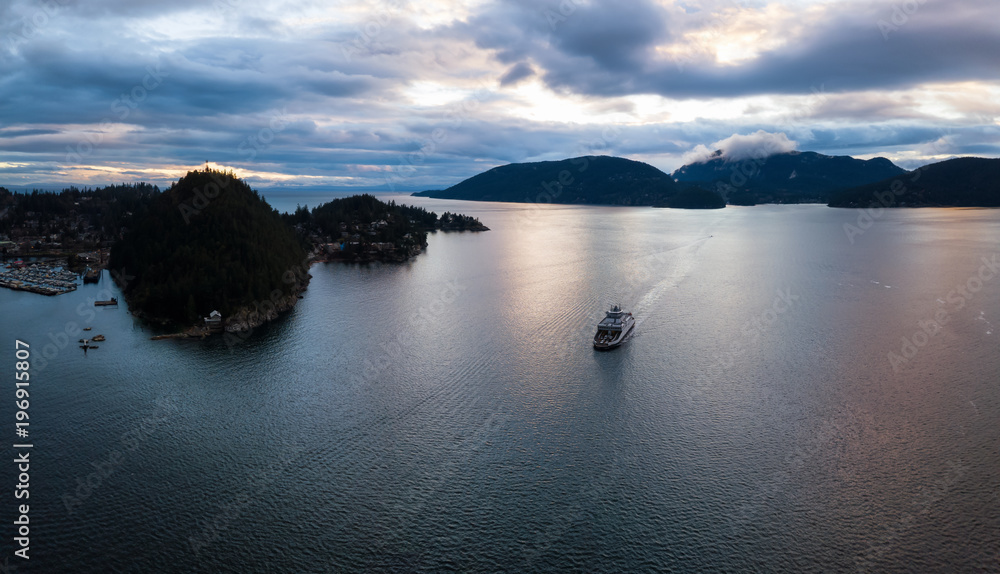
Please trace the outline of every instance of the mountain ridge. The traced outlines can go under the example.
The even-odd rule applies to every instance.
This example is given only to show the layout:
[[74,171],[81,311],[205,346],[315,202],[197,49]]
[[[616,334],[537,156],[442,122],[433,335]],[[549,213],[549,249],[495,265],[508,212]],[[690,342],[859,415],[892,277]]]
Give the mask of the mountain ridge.
[[1000,207],[1000,158],[959,157],[929,164],[903,175],[860,186],[840,190],[832,195],[827,206],[836,207]]
[[668,174],[644,162],[613,156],[584,156],[554,161],[514,163],[497,166],[466,179],[446,189],[417,192],[411,195],[447,199],[529,203],[596,204],[693,208],[706,208],[763,203],[828,203],[834,192],[909,173],[882,156],[866,160],[845,156],[832,156],[810,151],[781,152],[758,158],[731,159],[719,150],[703,161],[689,163]]
[[481,201],[503,201],[525,203],[593,204],[698,208],[725,207],[720,198],[694,193],[685,193],[685,186],[680,186],[666,173],[651,165],[630,159],[611,156],[582,156],[554,161],[515,163],[498,166],[469,178],[446,189],[417,192],[414,196]]
[[686,182],[715,190],[732,204],[749,205],[760,203],[827,203],[831,193],[837,190],[866,184],[901,175],[907,172],[882,156],[866,160],[845,156],[831,156],[810,151],[781,152],[758,158],[729,159],[719,150],[705,161],[686,164],[673,172],[672,177],[682,183]]

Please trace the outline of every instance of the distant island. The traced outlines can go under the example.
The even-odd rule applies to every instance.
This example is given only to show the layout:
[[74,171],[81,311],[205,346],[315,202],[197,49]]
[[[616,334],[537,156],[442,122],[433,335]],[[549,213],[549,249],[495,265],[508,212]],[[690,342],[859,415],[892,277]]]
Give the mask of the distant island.
[[588,156],[556,161],[509,164],[491,169],[443,190],[417,192],[413,195],[439,198],[490,201],[623,205],[700,209],[725,207],[727,203],[737,205],[754,205],[758,203],[826,203],[834,190],[874,182],[907,172],[884,158],[861,160],[846,156],[829,156],[812,152],[787,152],[754,159],[730,160],[719,150],[704,161],[687,164],[669,175],[650,165],[624,158],[605,156]]
[[718,150],[706,160],[685,165],[673,172],[672,177],[678,181],[697,185],[720,192],[733,205],[752,205],[762,203],[827,203],[835,190],[872,183],[908,173],[887,159],[879,157],[868,160],[857,159],[849,156],[832,156],[811,152],[793,152],[779,153],[760,158],[730,159]]
[[[446,189],[417,192],[415,196],[450,199],[536,203],[624,205],[700,209],[764,203],[822,203],[834,207],[868,207],[874,204],[890,207],[938,206],[989,207],[1000,205],[1000,159],[958,158],[927,165],[910,172],[881,157],[865,160],[844,156],[832,156],[811,152],[784,152],[757,158],[732,159],[717,150],[705,160],[686,164],[669,175],[645,163],[611,156],[588,156],[556,161],[508,164],[490,169]],[[890,189],[894,191],[892,201],[876,201],[874,193]]]
[[566,160],[512,164],[496,167],[443,190],[424,191],[412,194],[425,197],[485,201],[573,204],[592,204],[692,208],[716,208],[726,206],[721,197],[711,191],[678,185],[669,175],[648,164],[623,158],[604,156],[584,156]]
[[875,183],[855,187],[835,193],[829,203],[829,207],[851,207],[855,208],[882,207],[1000,207],[1000,159],[962,157],[931,164],[900,176],[884,179]]
[[362,262],[377,261],[403,261],[419,253],[427,244],[426,238],[429,231],[489,231],[477,218],[446,212],[439,216],[422,208],[383,202],[370,194],[332,200],[311,210],[301,206],[293,213],[284,216],[285,220],[316,247],[319,256],[326,260]]
[[363,195],[334,200],[310,210],[300,206],[293,214],[278,214],[258,193],[232,174],[207,169],[191,172],[153,200],[145,213],[112,249],[110,266],[118,271],[117,277],[135,276],[122,286],[131,308],[151,321],[195,326],[188,334],[203,335],[199,321],[216,311],[222,316],[226,331],[244,331],[276,318],[279,314],[292,308],[309,281],[308,266],[315,261],[402,261],[419,253],[427,245],[426,234],[429,230],[488,230],[477,219],[447,212],[440,217],[423,209],[382,202],[373,196]]

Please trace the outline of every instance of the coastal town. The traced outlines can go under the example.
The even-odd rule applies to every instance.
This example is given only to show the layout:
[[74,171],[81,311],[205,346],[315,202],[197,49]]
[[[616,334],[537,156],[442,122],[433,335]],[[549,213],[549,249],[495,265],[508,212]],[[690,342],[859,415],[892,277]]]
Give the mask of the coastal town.
[[0,287],[51,296],[67,293],[76,290],[80,282],[96,282],[107,263],[111,246],[116,236],[114,226],[117,218],[106,216],[117,212],[104,195],[74,188],[68,189],[59,194],[40,192],[15,194],[4,188],[0,188],[0,255],[3,265],[0,269]]
[[153,194],[159,192],[158,188],[144,184],[122,184],[95,189],[70,187],[57,193],[37,190],[16,194],[0,186],[0,253],[5,257],[67,257],[71,255],[100,252],[106,257],[107,251],[119,237],[134,211]]

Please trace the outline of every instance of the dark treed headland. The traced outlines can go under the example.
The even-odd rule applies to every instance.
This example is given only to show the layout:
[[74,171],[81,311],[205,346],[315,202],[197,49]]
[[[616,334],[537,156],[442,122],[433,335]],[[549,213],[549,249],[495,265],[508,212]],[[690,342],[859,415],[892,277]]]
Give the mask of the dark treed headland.
[[14,194],[0,187],[0,237],[5,256],[18,257],[46,255],[67,257],[72,263],[78,250],[97,250],[92,266],[106,265],[123,290],[133,312],[159,324],[194,325],[215,310],[221,312],[230,326],[251,327],[273,318],[293,306],[309,281],[308,267],[313,261],[402,261],[422,252],[429,231],[488,230],[475,218],[446,212],[440,216],[425,209],[383,202],[370,194],[338,199],[311,209],[300,207],[292,214],[280,214],[255,190],[232,173],[206,169],[190,172],[164,191],[146,184],[120,185],[94,189],[70,188],[58,193],[36,191],[29,194]]

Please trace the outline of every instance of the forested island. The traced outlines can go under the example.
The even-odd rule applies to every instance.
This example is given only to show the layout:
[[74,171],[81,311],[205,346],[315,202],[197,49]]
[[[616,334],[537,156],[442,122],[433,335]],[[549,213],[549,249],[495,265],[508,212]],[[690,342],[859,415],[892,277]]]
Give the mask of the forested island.
[[699,209],[765,203],[825,203],[832,207],[870,207],[877,191],[892,189],[895,196],[891,202],[876,202],[883,206],[989,207],[1000,205],[1000,159],[958,158],[927,165],[910,172],[881,157],[864,160],[851,157],[794,151],[734,160],[718,150],[703,160],[686,164],[669,175],[650,165],[628,159],[605,156],[588,156],[556,161],[510,164],[496,167],[467,179],[446,189],[418,192],[412,195],[451,199],[537,203],[627,205]]
[[419,192],[412,195],[439,198],[485,201],[574,204],[593,204],[693,208],[717,208],[725,206],[725,202],[715,192],[688,185],[679,185],[667,174],[649,164],[623,158],[606,156],[584,156],[566,160],[512,164],[499,166],[465,180],[446,189]]
[[213,311],[219,311],[231,324],[263,322],[292,307],[308,280],[307,274],[297,273],[306,261],[308,247],[255,190],[232,174],[207,169],[190,172],[165,191],[153,198],[143,213],[112,248],[109,267],[113,269],[132,311],[152,321],[185,325],[194,324]]
[[386,203],[369,194],[364,194],[330,201],[310,210],[306,207],[298,207],[294,213],[285,216],[286,221],[318,247],[327,260],[364,262],[369,261],[402,261],[415,255],[427,245],[426,237],[429,231],[485,231],[489,230],[477,218],[446,212],[439,216],[422,208],[397,204],[393,201]]
[[887,159],[880,157],[864,160],[846,156],[832,156],[811,152],[788,152],[734,160],[717,151],[703,161],[690,163],[674,171],[672,177],[681,183],[689,183],[717,191],[732,205],[753,205],[761,203],[827,203],[835,190],[862,185],[908,173]]
[[889,207],[1000,207],[1000,159],[963,157],[930,164],[899,176],[885,179],[875,183],[848,189],[835,193],[829,203],[829,207],[846,207],[867,208],[872,206]]
[[[142,183],[93,189],[70,188],[58,193],[38,191],[18,195],[0,187],[0,246],[9,257],[64,257],[69,265],[79,258],[78,250],[96,250],[91,267],[108,267],[124,293],[131,312],[151,322],[186,329],[185,336],[203,336],[211,330],[243,331],[273,319],[294,306],[309,282],[309,266],[315,261],[402,261],[419,254],[426,245],[428,231],[486,231],[479,219],[452,213],[437,214],[421,208],[383,202],[369,194],[333,200],[311,210],[301,207],[291,214],[280,214],[256,191],[232,173],[207,168],[189,172],[165,191]],[[205,321],[214,312],[221,314],[222,321]]]

